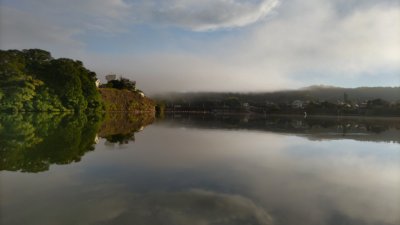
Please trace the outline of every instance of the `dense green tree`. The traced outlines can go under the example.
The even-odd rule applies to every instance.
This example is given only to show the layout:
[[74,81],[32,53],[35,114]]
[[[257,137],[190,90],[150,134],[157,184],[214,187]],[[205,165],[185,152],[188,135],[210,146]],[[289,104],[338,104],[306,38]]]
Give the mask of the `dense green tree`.
[[370,108],[379,108],[384,107],[389,105],[390,104],[386,101],[379,98],[371,100],[370,99],[367,103],[367,106]]
[[107,82],[107,84],[103,85],[103,87],[108,88],[113,88],[121,90],[125,89],[126,90],[133,91],[137,91],[136,86],[136,82],[134,81],[130,81],[129,79],[123,78],[121,77],[120,79],[116,80],[112,80]]
[[101,106],[101,99],[99,94],[95,85],[96,78],[96,74],[83,66],[82,62],[64,58],[56,59],[52,58],[50,53],[46,51],[38,49],[30,49],[21,51],[16,50],[0,51],[0,111],[61,111],[72,110],[79,111],[88,109],[99,109]]

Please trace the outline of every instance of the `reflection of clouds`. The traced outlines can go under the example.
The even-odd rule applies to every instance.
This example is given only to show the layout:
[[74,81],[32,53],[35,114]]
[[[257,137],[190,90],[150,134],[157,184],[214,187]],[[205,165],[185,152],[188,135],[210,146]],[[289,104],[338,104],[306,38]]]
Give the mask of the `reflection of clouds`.
[[[141,139],[145,145],[138,143],[137,148],[147,150],[134,152],[135,164],[143,168],[148,167],[165,171],[182,170],[199,173],[221,184],[245,187],[249,194],[275,209],[284,210],[284,214],[291,215],[286,217],[286,224],[327,224],[329,220],[347,217],[370,223],[379,222],[395,224],[400,220],[398,212],[400,205],[395,199],[400,199],[399,154],[397,144],[363,142],[346,140],[311,142],[303,138],[280,135],[271,133],[232,131],[187,129],[182,130],[160,127],[156,130],[152,129],[145,130],[152,135],[144,135]],[[183,178],[174,178],[178,182]]]
[[[242,149],[252,149],[275,150],[283,149],[289,144],[281,139],[283,136],[271,133],[267,135],[260,132],[256,132],[249,134],[241,131],[223,132],[216,130],[174,129],[163,127],[153,127],[146,128],[142,136],[138,140],[135,145],[136,152],[130,152],[137,161],[135,164],[145,165],[150,165],[154,168],[164,168],[168,169],[175,168],[181,169],[186,168],[201,167],[205,164],[229,160],[242,161],[242,157],[253,157],[245,153],[247,152]],[[124,164],[130,166],[132,162],[132,157],[119,158],[119,165]]]
[[[178,129],[153,126],[141,132],[136,143],[125,145],[131,150],[115,152],[97,150],[80,164],[73,165],[74,170],[70,170],[66,167],[55,167],[49,171],[50,175],[33,176],[16,181],[5,175],[2,203],[6,202],[19,206],[25,202],[35,202],[35,208],[22,208],[15,209],[4,207],[3,214],[7,217],[29,218],[26,223],[4,223],[9,224],[132,224],[271,224],[271,217],[277,224],[310,225],[351,224],[399,224],[400,198],[400,170],[398,144],[362,142],[348,140],[311,142],[304,138],[262,132]],[[187,190],[191,188],[214,190],[236,193],[246,197],[199,190],[194,190],[179,192],[162,192],[166,190]],[[263,209],[254,204],[250,199],[256,199]],[[49,218],[43,215],[43,211],[55,216]],[[97,149],[105,148],[104,144],[98,143]],[[61,197],[55,197],[58,193],[62,193]],[[25,190],[28,185],[29,191]]]
[[272,220],[269,214],[261,208],[257,206],[250,200],[241,196],[224,194],[200,190],[192,190],[189,191],[169,193],[165,192],[151,193],[136,196],[126,200],[130,202],[123,212],[117,216],[113,215],[112,219],[103,222],[103,224],[124,224],[131,222],[144,225],[149,224],[161,224],[188,225],[225,224],[229,225],[240,224],[258,224],[263,225],[272,224]]
[[[292,145],[280,150],[267,151],[257,150],[246,151],[246,154],[259,156],[239,166],[238,170],[243,172],[237,175],[242,182],[248,184],[254,196],[260,196],[261,199],[274,207],[285,210],[286,213],[291,215],[286,224],[330,224],[330,221],[342,219],[348,221],[356,220],[362,224],[398,224],[400,220],[399,212],[400,208],[400,171],[398,145],[382,143],[369,143],[344,140],[327,142],[311,143],[304,139],[291,137],[285,140]],[[249,164],[253,166],[249,170]]]
[[[24,217],[14,216],[12,221],[6,218],[4,222],[12,224],[41,224],[39,225],[56,224],[64,225],[71,224],[128,224],[155,225],[159,224],[168,225],[231,225],[239,224],[266,225],[273,224],[271,216],[262,208],[249,199],[238,195],[224,194],[215,192],[200,190],[190,190],[178,192],[152,192],[141,194],[142,193],[127,192],[123,188],[110,184],[94,187],[90,187],[85,190],[77,191],[77,196],[62,197],[58,200],[48,199],[48,196],[44,196],[43,201],[36,203],[35,207],[31,207],[28,214],[20,214]],[[44,211],[52,216],[43,216]],[[62,207],[66,203],[69,207]],[[116,191],[110,193],[109,189]]]

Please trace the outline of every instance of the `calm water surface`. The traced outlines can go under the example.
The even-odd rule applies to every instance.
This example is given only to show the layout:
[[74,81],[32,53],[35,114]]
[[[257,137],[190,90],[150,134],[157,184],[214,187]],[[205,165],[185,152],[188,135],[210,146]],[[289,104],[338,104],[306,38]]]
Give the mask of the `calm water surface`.
[[314,225],[353,224],[400,225],[400,120],[324,118],[315,119],[267,117],[192,115],[171,115],[162,120],[156,120],[152,118],[123,115],[110,115],[103,119],[95,116],[39,114],[0,115],[0,223],[17,225],[90,224],[157,224],[186,225],[257,224]]

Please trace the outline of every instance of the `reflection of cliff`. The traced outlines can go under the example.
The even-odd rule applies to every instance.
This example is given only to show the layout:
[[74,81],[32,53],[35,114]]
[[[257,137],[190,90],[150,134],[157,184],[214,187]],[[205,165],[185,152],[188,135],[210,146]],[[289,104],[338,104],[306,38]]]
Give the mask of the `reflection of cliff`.
[[67,164],[80,161],[82,156],[87,152],[93,150],[94,141],[101,120],[96,116],[88,116],[81,114],[58,114],[40,113],[32,114],[0,114],[0,170],[31,172],[38,172],[48,170],[50,165],[55,164]]
[[178,124],[193,127],[213,129],[242,129],[268,131],[280,133],[290,133],[307,137],[312,140],[327,139],[349,139],[365,141],[376,141],[395,142],[400,143],[400,119],[377,119],[357,117],[350,118],[342,117],[311,117],[307,118],[297,117],[267,117],[256,115],[223,115],[201,114],[168,114],[166,122],[174,122],[171,124]]
[[98,135],[99,137],[104,138],[109,142],[122,144],[127,143],[130,141],[134,141],[134,133],[139,131],[149,124],[153,123],[154,119],[154,114],[152,113],[139,114],[121,113],[108,113],[106,117],[100,128]]

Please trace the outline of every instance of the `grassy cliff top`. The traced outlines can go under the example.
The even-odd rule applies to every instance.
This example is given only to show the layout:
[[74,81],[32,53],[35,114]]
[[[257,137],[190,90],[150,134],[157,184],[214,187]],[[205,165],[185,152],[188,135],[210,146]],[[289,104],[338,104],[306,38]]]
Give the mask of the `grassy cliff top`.
[[149,98],[144,96],[140,92],[136,92],[127,90],[122,90],[111,88],[100,88],[99,91],[105,106],[105,111],[129,111],[138,113],[143,112],[150,112],[154,113],[155,107],[155,102]]

